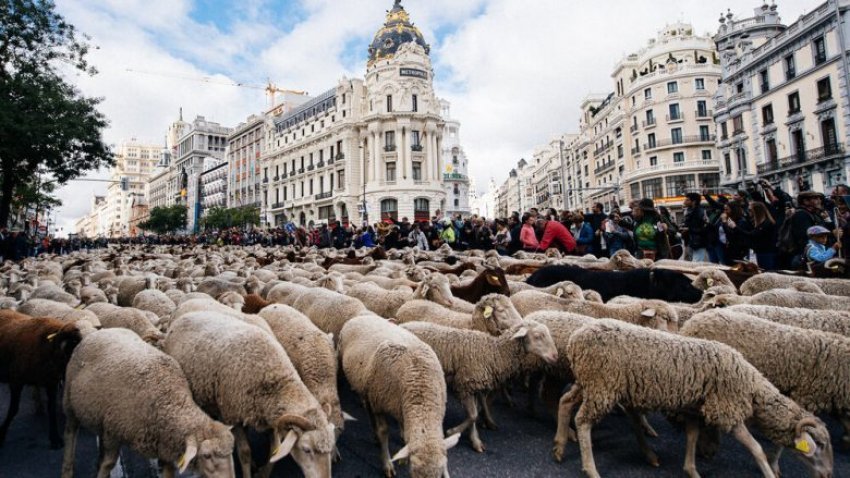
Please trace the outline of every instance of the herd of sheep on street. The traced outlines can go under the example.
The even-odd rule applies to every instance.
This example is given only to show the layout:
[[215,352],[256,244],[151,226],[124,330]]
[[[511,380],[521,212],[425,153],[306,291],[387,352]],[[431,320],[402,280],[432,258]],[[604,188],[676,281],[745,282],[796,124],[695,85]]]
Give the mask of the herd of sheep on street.
[[[24,385],[35,387],[46,401],[50,448],[65,448],[60,477],[73,478],[78,429],[97,434],[100,449],[97,478],[108,478],[123,446],[159,463],[164,478],[190,471],[207,478],[270,476],[277,461],[290,455],[306,477],[330,478],[339,453],[336,444],[352,417],[341,408],[339,389],[344,382],[361,399],[377,442],[372,458],[389,478],[402,466],[414,477],[447,477],[454,445],[487,454],[479,428],[497,429],[491,402],[523,394],[531,404],[550,411],[553,425],[552,458],[591,477],[609,474],[594,464],[592,427],[613,412],[628,419],[647,466],[660,463],[650,439],[658,435],[647,415],[658,412],[685,432],[683,473],[698,478],[697,454],[707,459],[727,446],[745,448],[764,477],[779,477],[782,453],[803,461],[813,477],[833,477],[834,456],[850,446],[850,281],[742,271],[707,263],[638,260],[623,250],[610,259],[519,252],[513,258],[483,251],[364,249],[358,251],[226,246],[137,246],[111,250],[32,258],[0,266],[0,382],[9,384],[10,406],[0,427],[0,447],[19,408]],[[457,401],[465,412],[461,422],[445,420],[447,401]],[[265,459],[257,463],[248,433],[263,437]],[[390,451],[390,428],[397,423],[405,446]],[[823,419],[839,421],[845,435],[831,438]],[[769,442],[764,448],[752,433]]]

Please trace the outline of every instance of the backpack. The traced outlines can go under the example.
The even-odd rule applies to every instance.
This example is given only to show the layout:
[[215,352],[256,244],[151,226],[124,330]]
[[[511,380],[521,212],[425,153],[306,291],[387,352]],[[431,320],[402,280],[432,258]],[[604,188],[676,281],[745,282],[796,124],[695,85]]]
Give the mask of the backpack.
[[796,249],[793,237],[790,217],[786,219],[782,224],[779,229],[777,237],[777,247],[779,252],[788,254],[792,254]]

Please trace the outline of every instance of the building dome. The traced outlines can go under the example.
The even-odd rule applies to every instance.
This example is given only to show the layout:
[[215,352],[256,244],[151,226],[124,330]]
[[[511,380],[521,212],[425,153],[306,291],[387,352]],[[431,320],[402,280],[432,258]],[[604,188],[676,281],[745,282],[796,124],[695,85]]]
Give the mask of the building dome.
[[405,43],[415,42],[424,48],[426,53],[430,53],[430,46],[426,43],[422,34],[410,21],[410,17],[401,4],[401,0],[396,0],[393,8],[388,11],[385,24],[376,34],[370,46],[368,66],[370,66],[379,60],[393,57],[401,45]]

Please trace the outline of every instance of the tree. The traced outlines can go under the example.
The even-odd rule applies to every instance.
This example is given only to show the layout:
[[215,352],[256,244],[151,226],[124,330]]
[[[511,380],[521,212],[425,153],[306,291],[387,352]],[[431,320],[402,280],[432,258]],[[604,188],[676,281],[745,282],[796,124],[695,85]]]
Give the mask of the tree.
[[179,230],[187,228],[187,208],[183,205],[175,205],[166,207],[156,207],[151,210],[147,220],[139,224],[140,229],[152,231],[158,234],[172,233]]
[[219,229],[228,225],[229,215],[227,209],[220,207],[214,207],[209,209],[203,219],[203,223],[205,228]]
[[31,182],[42,170],[60,185],[92,169],[113,164],[112,152],[102,139],[102,131],[109,123],[97,109],[100,99],[84,97],[79,91],[63,79],[69,68],[92,75],[97,72],[87,64],[86,57],[89,50],[88,37],[79,38],[75,28],[61,18],[51,0],[0,0],[0,111],[0,225],[7,225],[16,189]]

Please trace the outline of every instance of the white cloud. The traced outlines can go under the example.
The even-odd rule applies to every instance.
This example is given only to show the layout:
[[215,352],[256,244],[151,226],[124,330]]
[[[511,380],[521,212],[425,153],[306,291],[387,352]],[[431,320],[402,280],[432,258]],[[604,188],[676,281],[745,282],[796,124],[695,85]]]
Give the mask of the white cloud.
[[[264,92],[168,77],[125,72],[125,68],[191,78],[212,77],[221,82],[235,81],[260,84],[269,78],[286,88],[307,90],[315,94],[333,86],[342,75],[363,77],[367,46],[392,4],[391,0],[304,0],[281,5],[269,0],[250,0],[223,7],[220,14],[235,17],[225,32],[215,25],[191,20],[192,0],[59,0],[57,9],[100,47],[90,58],[102,73],[92,78],[78,76],[77,83],[86,94],[105,98],[102,109],[112,122],[106,137],[113,144],[132,137],[159,143],[182,105],[187,120],[197,115],[232,126],[265,106]],[[432,46],[438,94],[453,102],[453,115],[462,122],[462,136],[479,188],[484,188],[492,175],[500,182],[515,163],[555,135],[576,130],[579,102],[588,93],[605,93],[613,89],[610,73],[621,56],[639,49],[666,24],[681,20],[692,22],[697,32],[715,32],[722,5],[694,0],[610,0],[602,2],[568,2],[561,0],[408,0],[403,3]],[[68,230],[74,219],[86,212],[93,192],[106,190],[101,184],[75,183],[59,191],[64,202],[59,221]],[[785,0],[778,7],[788,22],[818,3],[808,0]],[[736,6],[735,14],[750,16],[761,0],[752,0]],[[356,61],[351,61],[351,42],[358,39]],[[449,31],[441,40],[434,36]]]

